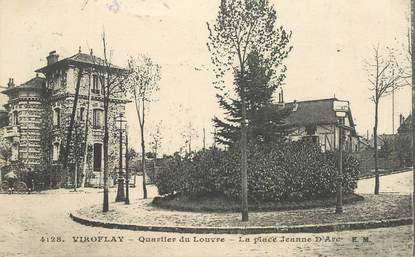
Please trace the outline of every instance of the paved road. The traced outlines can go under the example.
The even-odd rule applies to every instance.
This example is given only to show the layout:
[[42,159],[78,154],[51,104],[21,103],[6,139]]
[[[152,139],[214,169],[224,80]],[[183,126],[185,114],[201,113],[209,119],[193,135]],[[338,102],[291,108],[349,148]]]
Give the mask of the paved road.
[[[399,173],[380,177],[380,192],[386,193],[390,193],[411,194],[413,191],[413,174],[412,170],[407,172]],[[375,178],[369,178],[367,179],[363,179],[358,181],[358,187],[356,193],[372,194],[374,192],[374,188]]]
[[[243,236],[235,235],[200,235],[116,230],[88,227],[75,223],[68,218],[68,213],[73,210],[99,202],[102,196],[101,190],[90,189],[85,192],[69,192],[65,190],[51,191],[47,194],[31,195],[0,195],[0,221],[2,225],[0,232],[0,257],[23,256],[46,256],[51,257],[66,256],[70,257],[97,256],[155,256],[159,257],[167,256],[270,256],[412,256],[412,235],[411,226],[406,226],[358,231],[347,231],[335,233],[313,234],[272,234]],[[141,197],[140,192],[134,189],[132,197]],[[312,241],[296,243],[290,242],[291,240]],[[65,242],[51,242],[58,237]],[[91,241],[101,240],[101,242],[79,242],[87,239]],[[281,242],[283,235],[289,242]],[[111,192],[111,199],[115,199],[115,193]],[[223,240],[225,242],[205,242],[209,241]],[[182,238],[191,242],[179,242]],[[107,241],[117,242],[104,242],[106,236]],[[153,188],[150,193],[155,194]],[[368,238],[368,242],[363,241]]]

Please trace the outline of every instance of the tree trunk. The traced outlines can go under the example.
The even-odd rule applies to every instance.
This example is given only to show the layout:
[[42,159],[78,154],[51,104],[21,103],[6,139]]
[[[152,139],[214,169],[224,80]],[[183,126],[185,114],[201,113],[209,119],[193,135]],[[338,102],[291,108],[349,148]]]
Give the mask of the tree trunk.
[[72,138],[72,133],[74,126],[76,111],[78,100],[80,87],[80,83],[82,78],[83,69],[81,67],[78,71],[78,75],[77,80],[75,91],[74,102],[72,107],[72,111],[67,136],[65,151],[63,155],[63,167],[64,173],[67,177],[68,175],[68,159],[70,152],[70,145]]
[[88,146],[89,118],[90,107],[91,97],[91,78],[92,68],[89,74],[88,94],[87,110],[86,111],[85,123],[84,150],[83,162],[82,177],[81,187],[82,189],[85,185],[87,175],[86,172],[87,166]]
[[103,140],[104,160],[104,175],[103,182],[104,186],[103,191],[103,212],[107,212],[109,209],[109,203],[108,198],[109,198],[108,194],[109,194],[108,173],[108,151],[109,145],[108,147],[109,142],[108,127],[108,120],[109,96],[103,96],[105,97],[104,102],[104,136]]
[[375,115],[374,134],[374,149],[375,167],[375,186],[374,193],[375,195],[379,194],[379,186],[380,182],[379,179],[378,160],[378,144],[377,140],[378,138],[377,134],[378,122],[378,102],[376,99],[375,106]]
[[241,167],[242,189],[242,221],[248,221],[248,200],[247,193],[248,189],[247,174],[247,137],[246,118],[247,114],[246,112],[245,93],[245,89],[246,85],[244,80],[244,76],[243,67],[241,69],[241,107],[242,111],[241,130]]
[[145,156],[145,150],[144,133],[144,122],[143,120],[143,124],[140,124],[141,136],[141,140],[142,158],[142,163],[143,181],[143,198],[146,199],[147,199],[147,195],[146,180],[146,173]]

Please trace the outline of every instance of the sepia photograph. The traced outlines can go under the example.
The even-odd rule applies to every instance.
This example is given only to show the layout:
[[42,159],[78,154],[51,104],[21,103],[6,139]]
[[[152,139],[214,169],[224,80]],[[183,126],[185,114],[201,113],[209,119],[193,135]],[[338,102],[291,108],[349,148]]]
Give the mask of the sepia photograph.
[[413,116],[415,92],[413,63],[414,11],[413,0],[293,0],[14,0],[0,0],[0,225],[0,257],[225,257],[256,256],[289,257],[414,256],[414,156],[415,120]]

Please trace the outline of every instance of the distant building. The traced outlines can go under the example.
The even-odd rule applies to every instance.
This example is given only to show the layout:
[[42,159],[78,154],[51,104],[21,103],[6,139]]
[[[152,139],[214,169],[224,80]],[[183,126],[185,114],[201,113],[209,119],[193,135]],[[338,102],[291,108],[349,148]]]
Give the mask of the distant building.
[[[80,134],[84,133],[87,115],[88,89],[91,88],[91,99],[89,111],[89,128],[87,144],[88,148],[87,171],[90,176],[100,177],[103,170],[103,130],[104,120],[103,97],[101,81],[105,81],[106,78],[95,71],[102,66],[103,60],[91,54],[79,53],[59,61],[59,56],[54,50],[46,57],[47,65],[37,70],[37,76],[19,85],[15,85],[14,80],[10,78],[6,89],[0,93],[7,95],[9,99],[5,107],[7,111],[7,125],[0,114],[0,125],[6,125],[3,129],[3,137],[12,142],[13,161],[22,161],[26,166],[41,169],[49,165],[61,165],[60,151],[66,143],[67,133],[73,106],[78,75],[78,71],[82,68],[83,72],[80,82],[80,88],[75,120]],[[121,114],[125,114],[125,105],[128,101],[120,95],[115,95],[110,99],[109,120],[108,126],[109,130],[109,170],[113,171],[118,163],[118,134],[116,130],[115,119]],[[112,65],[110,70],[121,70],[118,66]],[[81,147],[82,142],[78,142],[76,147]],[[38,76],[41,72],[45,77]],[[81,157],[77,162],[83,162]]]
[[[338,149],[339,141],[339,119],[334,110],[334,102],[339,100],[335,98],[328,99],[324,99],[304,101],[296,101],[287,103],[279,102],[277,106],[293,109],[287,120],[288,125],[292,125],[294,127],[294,131],[290,133],[289,138],[293,141],[297,141],[301,139],[305,139],[310,140],[319,145],[323,151],[332,151]],[[360,147],[359,138],[356,133],[355,126],[350,108],[346,113],[345,119],[345,134],[344,149],[348,151],[359,151]],[[280,95],[280,102],[282,97]]]
[[398,134],[402,135],[405,134],[410,134],[412,131],[412,117],[410,113],[406,118],[401,114],[400,117],[400,124],[398,130]]

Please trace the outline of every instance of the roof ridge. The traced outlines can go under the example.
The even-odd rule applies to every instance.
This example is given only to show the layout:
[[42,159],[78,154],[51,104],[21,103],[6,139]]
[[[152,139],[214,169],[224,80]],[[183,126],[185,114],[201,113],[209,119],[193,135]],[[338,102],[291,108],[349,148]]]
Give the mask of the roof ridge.
[[306,100],[300,101],[294,100],[291,102],[287,102],[287,104],[292,103],[297,103],[312,102],[318,102],[322,101],[335,100],[340,100],[336,98],[324,98],[322,99]]

